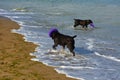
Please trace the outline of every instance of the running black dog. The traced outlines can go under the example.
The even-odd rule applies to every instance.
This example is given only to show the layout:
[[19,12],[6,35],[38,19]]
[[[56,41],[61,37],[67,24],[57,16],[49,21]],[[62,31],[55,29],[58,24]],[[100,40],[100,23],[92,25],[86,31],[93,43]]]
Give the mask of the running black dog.
[[66,45],[67,47],[70,51],[72,54],[73,52],[73,56],[75,56],[75,52],[73,51],[75,47],[74,45],[75,43],[74,39],[76,36],[76,35],[71,37],[71,36],[66,35],[62,34],[56,29],[51,29],[49,33],[49,35],[54,41],[53,49],[56,49],[57,46],[60,45],[63,47],[64,50]]
[[79,26],[77,25],[81,25],[82,27],[83,28],[87,28],[89,24],[94,28],[94,25],[92,20],[84,20],[78,19],[74,19],[74,27]]

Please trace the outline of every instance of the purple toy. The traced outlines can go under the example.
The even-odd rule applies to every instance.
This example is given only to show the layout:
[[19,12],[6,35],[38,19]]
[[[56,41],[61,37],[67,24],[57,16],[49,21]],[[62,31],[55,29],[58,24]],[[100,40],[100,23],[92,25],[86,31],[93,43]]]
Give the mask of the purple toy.
[[93,29],[95,27],[93,23],[90,23],[90,25]]
[[53,32],[57,32],[59,31],[55,28],[51,28],[53,29],[50,29],[49,34],[49,36],[50,38]]

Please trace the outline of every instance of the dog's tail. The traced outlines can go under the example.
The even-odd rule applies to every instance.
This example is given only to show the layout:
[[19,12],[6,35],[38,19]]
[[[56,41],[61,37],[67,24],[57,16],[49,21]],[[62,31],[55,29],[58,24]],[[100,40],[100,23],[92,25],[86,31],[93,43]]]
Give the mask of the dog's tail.
[[73,38],[77,37],[77,35],[75,35],[71,38]]

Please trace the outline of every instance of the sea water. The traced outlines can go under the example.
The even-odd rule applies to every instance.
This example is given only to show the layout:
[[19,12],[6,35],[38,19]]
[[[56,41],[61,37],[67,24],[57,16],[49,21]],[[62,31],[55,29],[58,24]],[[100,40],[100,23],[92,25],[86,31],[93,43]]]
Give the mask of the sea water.
[[[66,76],[71,77],[82,80],[120,80],[120,26],[120,0],[0,0],[0,16],[5,16],[19,23],[21,27],[20,28],[19,30],[14,30],[11,32],[16,32],[24,35],[26,37],[24,37],[26,41],[34,42],[34,43],[40,45],[36,48],[36,52],[29,54],[37,57],[30,60],[38,61],[50,66],[54,66],[56,71],[60,73],[66,74]],[[76,55],[74,58],[72,55],[69,51],[70,50],[66,49],[62,51],[60,46],[58,46],[57,51],[53,50],[52,49],[53,41],[48,35],[49,30],[54,27],[58,29],[59,31],[60,32],[64,34],[73,36],[74,35],[78,35],[75,39],[75,51]],[[89,27],[89,30],[85,31],[85,30],[74,29],[73,27],[75,18],[82,19],[90,19],[94,22],[95,28],[93,29]],[[80,27],[79,25],[78,28]]]

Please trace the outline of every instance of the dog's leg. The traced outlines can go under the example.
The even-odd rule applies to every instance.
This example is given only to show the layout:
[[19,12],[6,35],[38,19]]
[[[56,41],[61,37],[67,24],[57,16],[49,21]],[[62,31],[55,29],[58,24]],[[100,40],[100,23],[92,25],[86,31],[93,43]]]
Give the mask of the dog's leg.
[[75,56],[75,52],[71,49],[70,51],[73,55],[74,56]]
[[62,45],[61,53],[63,53],[64,55],[65,51],[65,45]]
[[53,47],[53,49],[57,49],[56,48],[58,44],[54,44]]
[[88,26],[86,24],[85,29],[86,31],[88,27]]
[[68,48],[73,55],[74,56],[75,56],[75,52],[73,51],[75,47],[70,45],[67,45]]
[[72,51],[73,55],[74,57],[75,55],[74,51],[73,53]]
[[65,45],[62,45],[64,51],[65,48]]
[[85,28],[83,24],[82,27],[83,31]]
[[78,26],[80,24],[75,24],[74,27]]
[[82,25],[82,28],[86,27],[84,26],[86,25]]

